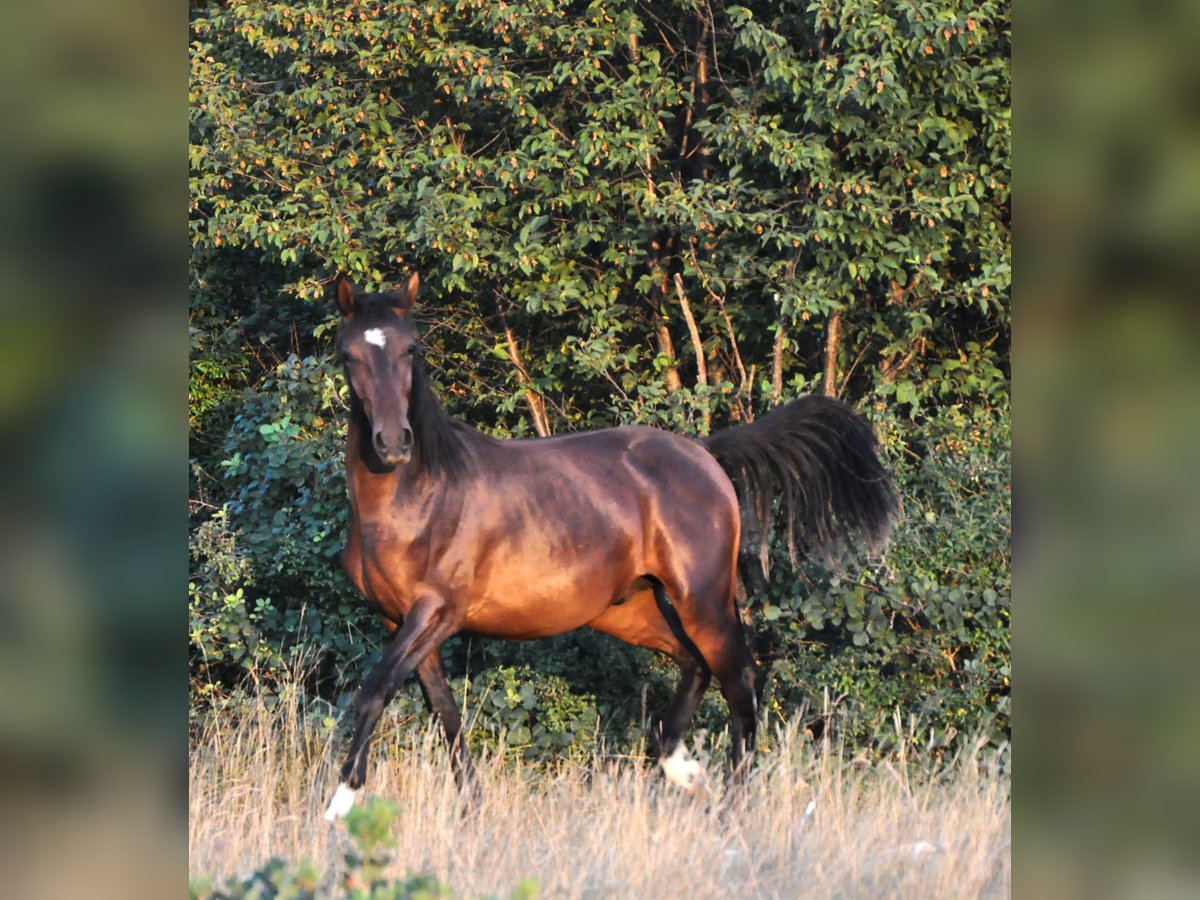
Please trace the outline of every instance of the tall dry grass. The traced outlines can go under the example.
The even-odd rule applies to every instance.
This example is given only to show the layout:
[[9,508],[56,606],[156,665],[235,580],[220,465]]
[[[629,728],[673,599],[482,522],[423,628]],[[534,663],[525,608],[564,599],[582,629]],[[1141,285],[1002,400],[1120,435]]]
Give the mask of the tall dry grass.
[[[438,735],[383,726],[374,746],[367,793],[390,798],[403,809],[396,825],[395,877],[414,872],[434,874],[459,896],[502,895],[524,878],[539,883],[543,897],[1007,897],[1010,887],[1008,782],[969,754],[935,776],[913,776],[903,761],[869,763],[847,758],[827,742],[807,743],[791,729],[779,729],[772,753],[760,753],[745,806],[736,810],[720,798],[724,756],[708,762],[714,788],[707,797],[687,796],[670,787],[646,760],[597,757],[588,765],[566,764],[551,772],[539,771],[498,753],[477,760],[482,803],[468,812],[457,793]],[[344,826],[324,823],[321,812],[337,782],[337,760],[344,748],[318,723],[305,721],[299,703],[286,699],[273,710],[261,705],[237,724],[207,729],[192,745],[190,768],[190,846],[192,875],[247,875],[274,855],[290,861],[310,860],[326,871],[336,870],[348,844]]]

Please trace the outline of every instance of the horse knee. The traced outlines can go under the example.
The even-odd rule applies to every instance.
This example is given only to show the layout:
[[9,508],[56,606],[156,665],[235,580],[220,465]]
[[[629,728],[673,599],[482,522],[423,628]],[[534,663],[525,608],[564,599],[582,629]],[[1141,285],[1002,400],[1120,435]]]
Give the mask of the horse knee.
[[385,704],[383,699],[377,690],[367,690],[365,688],[357,693],[353,702],[353,706],[356,717],[375,719],[382,715]]

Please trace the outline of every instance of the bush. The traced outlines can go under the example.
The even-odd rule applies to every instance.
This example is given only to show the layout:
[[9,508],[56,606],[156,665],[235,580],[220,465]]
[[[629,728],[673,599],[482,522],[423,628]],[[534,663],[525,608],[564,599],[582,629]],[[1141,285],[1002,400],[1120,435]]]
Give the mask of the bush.
[[768,708],[780,715],[807,705],[815,727],[822,727],[826,692],[834,699],[839,733],[856,744],[891,734],[894,710],[917,716],[937,733],[937,747],[953,745],[956,734],[985,732],[998,747],[1010,739],[1010,619],[1011,603],[1009,426],[1007,416],[951,414],[913,424],[907,431],[895,467],[904,509],[882,566],[830,572],[815,565],[787,566],[785,552],[779,552],[768,590],[750,597],[756,625],[764,633],[773,670]]
[[192,678],[204,693],[238,686],[247,676],[260,687],[289,676],[301,656],[315,664],[314,677],[360,680],[371,664],[372,642],[363,636],[379,631],[338,565],[348,516],[342,459],[344,432],[340,414],[339,381],[327,360],[291,356],[253,391],[247,391],[224,439],[220,486],[201,490],[201,498],[220,490],[221,504],[204,503],[191,535],[192,578],[189,589]]

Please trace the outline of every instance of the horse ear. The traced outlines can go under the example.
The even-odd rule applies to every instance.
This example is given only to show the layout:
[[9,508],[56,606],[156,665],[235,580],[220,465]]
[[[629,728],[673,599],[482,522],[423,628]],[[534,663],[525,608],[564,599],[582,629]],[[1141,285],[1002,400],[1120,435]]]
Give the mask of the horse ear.
[[356,306],[355,296],[358,292],[352,281],[344,275],[338,278],[336,294],[337,305],[343,316],[348,318],[355,312]]
[[419,273],[414,271],[402,289],[387,292],[383,295],[395,309],[402,314],[406,312],[415,305],[419,287]]

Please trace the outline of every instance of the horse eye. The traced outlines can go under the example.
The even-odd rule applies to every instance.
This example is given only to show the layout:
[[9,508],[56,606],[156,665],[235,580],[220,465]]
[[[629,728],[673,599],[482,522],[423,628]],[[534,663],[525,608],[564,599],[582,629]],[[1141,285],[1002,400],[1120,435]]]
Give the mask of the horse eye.
[[418,347],[414,344],[407,349],[407,353],[411,356],[415,356],[418,351]]

